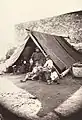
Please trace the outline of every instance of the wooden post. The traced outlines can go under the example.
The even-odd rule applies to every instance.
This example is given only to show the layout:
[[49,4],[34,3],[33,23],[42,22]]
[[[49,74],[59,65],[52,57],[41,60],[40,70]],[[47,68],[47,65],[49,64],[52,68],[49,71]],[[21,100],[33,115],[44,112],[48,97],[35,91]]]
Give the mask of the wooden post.
[[63,72],[61,73],[61,77],[63,77],[68,74],[68,73],[70,70],[70,68],[67,69]]

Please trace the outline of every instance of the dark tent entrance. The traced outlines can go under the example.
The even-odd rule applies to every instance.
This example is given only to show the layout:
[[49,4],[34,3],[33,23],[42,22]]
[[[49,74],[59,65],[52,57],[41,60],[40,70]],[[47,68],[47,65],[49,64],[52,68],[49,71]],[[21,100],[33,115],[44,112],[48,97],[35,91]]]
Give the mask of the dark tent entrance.
[[[46,53],[45,52],[39,43],[38,43],[37,39],[35,43],[31,37],[28,38],[30,39],[28,39],[26,44],[25,45],[24,49],[23,50],[19,56],[19,58],[11,65],[13,66],[9,66],[7,70],[7,72],[13,72],[13,67],[11,67],[16,65],[16,67],[18,70],[19,71],[15,70],[15,72],[21,73],[25,73],[28,72],[29,66],[29,61],[33,53],[33,51],[34,53],[36,48],[37,48],[41,51],[39,52],[43,52],[42,53],[45,58]],[[24,65],[23,63],[25,60],[27,64]],[[44,54],[45,53],[45,56]]]
[[[33,42],[31,38],[29,38],[26,44],[24,49],[21,54],[18,60],[14,63],[16,66],[17,70],[14,72],[17,73],[15,72],[20,73],[27,73],[29,68],[29,61],[32,55],[32,54],[34,51],[36,47],[35,43]],[[24,65],[24,60],[26,62]]]
[[32,39],[30,38],[29,38],[26,44],[24,49],[21,54],[19,58],[16,62],[18,62],[19,59],[23,59],[24,60],[29,61],[30,57],[34,51],[36,47],[36,46]]
[[82,61],[82,54],[81,54],[75,50],[72,46],[68,44],[64,38],[60,36],[51,35],[39,32],[33,31],[28,33],[28,36],[24,42],[24,43],[19,46],[15,52],[10,58],[10,59],[7,60],[6,63],[5,62],[7,68],[11,67],[11,66],[16,64],[18,65],[20,64],[20,60],[22,59],[27,61],[28,62],[30,58],[36,47],[38,47],[45,57],[48,55],[50,56],[53,61],[55,66],[60,73],[64,71],[66,69],[67,69],[76,62],[81,61]]

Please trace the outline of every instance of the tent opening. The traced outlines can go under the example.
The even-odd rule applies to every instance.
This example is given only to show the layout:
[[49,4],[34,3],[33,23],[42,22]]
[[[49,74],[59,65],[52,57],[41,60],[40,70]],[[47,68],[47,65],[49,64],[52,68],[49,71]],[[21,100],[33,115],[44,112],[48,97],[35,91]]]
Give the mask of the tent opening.
[[[15,73],[13,72],[18,73],[24,73],[28,72],[29,66],[29,61],[32,55],[35,51],[36,48],[38,48],[41,53],[44,54],[42,52],[34,42],[31,38],[32,37],[30,37],[27,42],[22,52],[19,57],[15,62],[16,63],[12,63],[14,64],[8,68],[7,72],[10,73]],[[45,56],[43,54],[44,57],[45,59]],[[41,49],[42,49],[42,48],[40,45]],[[36,42],[38,42],[37,40]],[[39,46],[39,43],[38,44]],[[25,62],[27,63],[24,63]]]

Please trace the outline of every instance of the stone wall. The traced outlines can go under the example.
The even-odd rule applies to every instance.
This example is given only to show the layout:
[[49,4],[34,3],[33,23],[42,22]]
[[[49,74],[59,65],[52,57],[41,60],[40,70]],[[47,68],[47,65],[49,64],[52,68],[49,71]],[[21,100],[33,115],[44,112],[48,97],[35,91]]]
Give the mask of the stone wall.
[[22,23],[15,25],[16,35],[17,42],[18,41],[23,41],[27,34],[25,28],[27,28],[31,30],[42,32],[46,33],[53,34],[61,36],[68,36],[72,39],[68,42],[73,43],[77,43],[82,42],[82,11],[77,11],[79,12],[75,12],[62,15],[49,18],[39,20],[35,21],[28,22],[24,23]]

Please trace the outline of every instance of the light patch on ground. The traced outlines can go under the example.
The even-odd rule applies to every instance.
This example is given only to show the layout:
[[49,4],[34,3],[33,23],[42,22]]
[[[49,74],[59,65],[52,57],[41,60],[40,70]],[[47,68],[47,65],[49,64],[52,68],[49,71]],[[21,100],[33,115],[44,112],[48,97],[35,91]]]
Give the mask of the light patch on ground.
[[34,99],[34,96],[22,89],[17,87],[18,86],[16,86],[10,81],[5,78],[5,80],[2,76],[0,79],[0,103],[7,108],[12,112],[20,116],[21,117],[35,116],[39,111],[41,108],[41,103],[38,99]]

